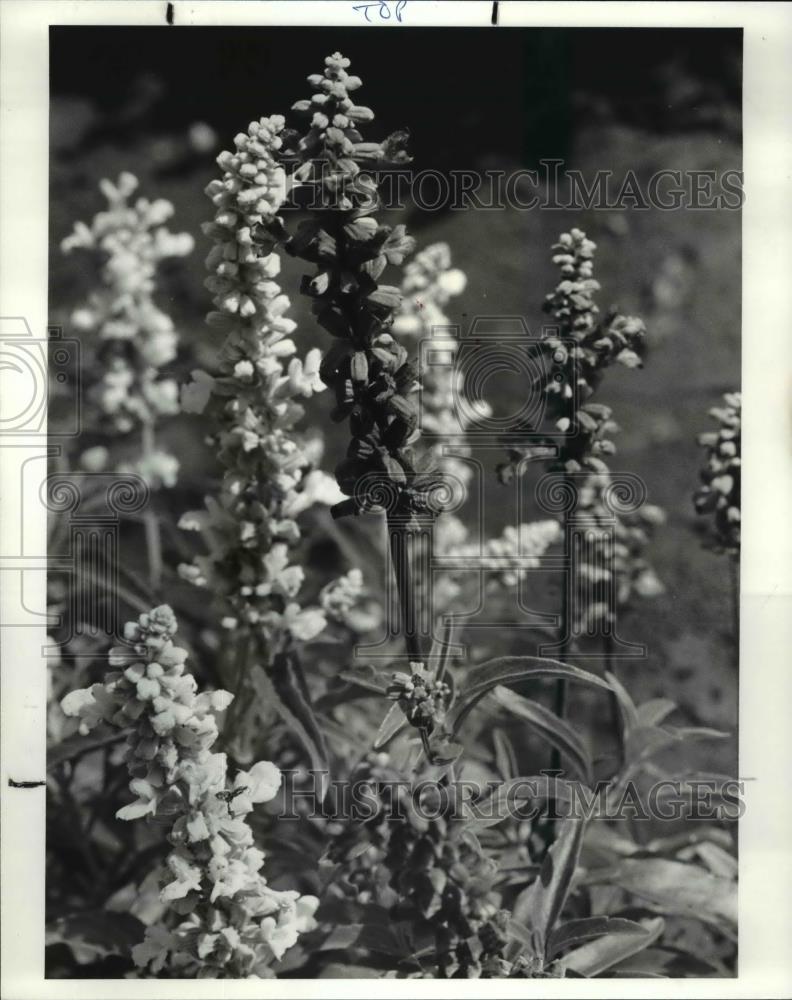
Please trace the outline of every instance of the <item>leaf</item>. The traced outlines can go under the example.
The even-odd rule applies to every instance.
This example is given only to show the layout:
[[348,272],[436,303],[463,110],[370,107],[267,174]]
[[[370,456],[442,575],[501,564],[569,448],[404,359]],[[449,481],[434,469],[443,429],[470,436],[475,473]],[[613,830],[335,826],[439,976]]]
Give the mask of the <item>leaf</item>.
[[637,976],[646,977],[660,974],[664,978],[680,978],[727,977],[731,974],[720,963],[716,964],[678,948],[665,946],[646,948],[623,961],[611,970],[611,974],[628,977]]
[[715,875],[696,865],[659,858],[626,859],[615,866],[590,875],[586,880],[591,884],[612,884],[642,899],[652,907],[667,913],[678,914],[721,925],[725,922],[732,925],[737,923],[737,883],[731,879]]
[[493,730],[493,741],[495,752],[495,758],[496,768],[504,780],[508,781],[512,779],[516,776],[518,768],[516,755],[512,744],[507,735],[500,729]]
[[70,948],[78,964],[88,964],[111,955],[128,956],[132,948],[143,940],[145,928],[141,921],[130,914],[103,910],[96,910],[70,915],[59,919],[46,930],[45,942],[46,946],[62,943]]
[[514,919],[523,923],[535,934],[541,955],[545,955],[549,936],[562,911],[578,861],[586,823],[578,819],[565,819],[558,823],[556,839],[544,859],[538,878],[517,897],[512,914]]
[[588,940],[598,938],[608,934],[644,934],[645,930],[642,925],[632,920],[615,917],[600,916],[571,920],[565,923],[552,932],[548,939],[547,950],[547,958],[551,959],[566,948]]
[[267,675],[272,688],[273,698],[277,711],[301,742],[309,757],[313,770],[324,775],[323,786],[329,777],[329,760],[325,741],[311,707],[310,696],[298,656],[293,650],[276,654]]
[[696,845],[694,850],[706,867],[715,875],[735,880],[738,876],[738,860],[717,844],[705,841]]
[[632,730],[638,727],[639,723],[638,711],[634,702],[624,687],[618,680],[614,674],[606,671],[605,676],[616,696],[623,720],[625,732],[625,737],[628,737]]
[[464,746],[452,740],[442,731],[428,738],[426,749],[429,762],[434,765],[445,765],[454,763],[464,753]]
[[663,721],[666,717],[678,708],[677,704],[669,699],[659,698],[648,700],[637,707],[637,715],[640,724],[650,726],[657,725]]
[[427,662],[430,668],[434,670],[434,676],[439,679],[445,675],[450,657],[455,651],[453,644],[456,625],[450,618],[444,618],[442,625],[442,634],[440,638],[433,638],[431,647]]
[[362,932],[363,927],[362,923],[343,925],[334,927],[318,948],[319,951],[333,950],[345,950],[355,945]]
[[361,965],[356,965],[341,963],[329,963],[322,969],[317,978],[324,979],[366,979],[383,978],[385,973],[381,970]]
[[642,764],[653,756],[679,743],[713,739],[722,739],[728,737],[728,733],[705,727],[666,728],[638,725],[625,736],[627,766],[621,777],[632,773]]
[[587,943],[564,956],[557,961],[557,965],[567,972],[574,972],[587,977],[597,976],[614,965],[638,953],[656,941],[663,932],[665,922],[661,917],[644,919],[640,922],[641,932],[612,934]]
[[526,656],[505,656],[488,661],[468,671],[459,687],[453,713],[454,717],[452,733],[456,732],[467,715],[483,696],[500,684],[506,685],[534,678],[558,678],[590,684],[609,690],[609,685],[600,678],[579,668],[550,659]]
[[385,696],[390,678],[384,675],[369,664],[364,665],[360,664],[344,669],[339,675],[341,679],[364,688],[369,691]]
[[528,776],[520,776],[498,786],[472,804],[467,804],[469,818],[465,820],[464,829],[474,831],[486,829],[499,823],[509,816],[514,816],[520,804],[534,799],[544,801],[552,800],[572,805],[575,800],[571,783],[561,778],[550,778],[543,774]]
[[373,750],[380,750],[403,729],[407,721],[401,708],[398,703],[394,703],[390,708],[381,723],[373,743]]
[[400,462],[389,454],[385,454],[380,457],[388,475],[393,482],[401,484],[406,483],[406,474],[403,467]]
[[47,750],[47,770],[50,771],[65,762],[76,758],[90,752],[119,742],[126,738],[132,730],[130,726],[121,730],[113,730],[109,732],[97,730],[87,735],[76,734],[49,746]]
[[579,734],[564,720],[538,702],[528,699],[499,685],[492,692],[492,697],[503,708],[527,722],[552,746],[566,756],[584,782],[589,785],[593,783],[593,764],[589,751]]

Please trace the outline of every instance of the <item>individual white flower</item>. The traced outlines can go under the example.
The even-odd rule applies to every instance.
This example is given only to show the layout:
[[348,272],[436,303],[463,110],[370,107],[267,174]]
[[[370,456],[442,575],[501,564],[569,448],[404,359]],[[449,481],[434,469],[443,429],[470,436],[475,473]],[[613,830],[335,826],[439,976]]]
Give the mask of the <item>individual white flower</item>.
[[249,812],[255,804],[267,802],[275,797],[280,787],[281,781],[281,773],[275,765],[269,762],[258,762],[247,772],[241,771],[236,775],[233,786],[234,791],[241,790],[245,793],[234,800],[234,813]]
[[178,478],[179,462],[174,456],[160,449],[145,454],[135,463],[123,463],[118,466],[118,473],[134,473],[140,476],[152,489],[167,488],[173,487],[176,483]]
[[278,617],[280,626],[291,633],[294,638],[303,641],[309,641],[322,632],[326,625],[326,620],[323,612],[316,608],[303,609],[296,603],[292,602],[287,605],[282,615]]
[[109,453],[106,447],[100,446],[95,446],[82,452],[79,461],[82,468],[91,472],[101,472],[106,468],[109,458]]
[[460,269],[452,268],[448,270],[440,273],[437,278],[437,284],[443,296],[450,298],[460,295],[465,290],[467,283],[466,275]]
[[289,364],[288,371],[289,385],[293,393],[308,398],[314,394],[323,391],[325,387],[319,375],[319,368],[321,360],[321,353],[317,348],[313,348],[306,355],[304,361],[293,357]]

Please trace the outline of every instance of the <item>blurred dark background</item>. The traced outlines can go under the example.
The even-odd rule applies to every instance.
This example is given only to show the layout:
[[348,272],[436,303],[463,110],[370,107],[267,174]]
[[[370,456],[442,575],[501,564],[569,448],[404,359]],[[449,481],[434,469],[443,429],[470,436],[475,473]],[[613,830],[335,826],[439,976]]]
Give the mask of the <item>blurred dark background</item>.
[[[202,188],[217,172],[213,159],[251,119],[287,110],[310,91],[304,77],[322,69],[324,56],[337,49],[352,60],[351,71],[364,79],[359,99],[377,113],[368,133],[377,139],[398,128],[409,128],[415,170],[532,169],[541,159],[558,158],[588,178],[597,170],[633,171],[643,183],[658,169],[724,171],[741,169],[741,32],[728,30],[392,29],[164,28],[53,28],[51,32],[51,239],[50,322],[69,328],[68,316],[96,279],[86,259],[61,257],[58,245],[77,219],[89,219],[103,206],[96,183],[127,169],[140,177],[142,195],[169,198],[177,208],[170,228],[192,232],[198,243],[193,256],[163,269],[162,306],[171,310],[182,336],[178,375],[210,362],[218,344],[202,322],[210,303],[203,284],[206,243],[199,225],[211,216]],[[660,694],[678,701],[688,719],[735,731],[738,687],[731,632],[729,581],[725,560],[700,547],[691,500],[701,459],[695,435],[710,426],[707,410],[740,381],[740,212],[731,211],[570,211],[421,212],[411,206],[405,219],[421,245],[443,239],[468,277],[468,288],[449,308],[451,319],[464,325],[477,313],[523,314],[534,329],[542,322],[541,301],[557,280],[549,249],[559,232],[579,225],[597,242],[601,303],[645,318],[650,353],[644,370],[611,372],[598,398],[613,406],[621,431],[614,468],[637,472],[646,480],[651,501],[665,507],[669,520],[649,553],[667,593],[635,607],[620,627],[626,638],[649,645],[649,661],[625,661],[621,674],[638,698]],[[174,517],[198,505],[216,471],[196,420],[173,420],[163,436],[183,464],[179,487],[159,499]],[[513,502],[491,475],[487,485],[488,529],[493,535],[514,517]],[[699,764],[723,771],[733,769],[736,741],[699,750]],[[298,295],[292,295],[302,346],[325,342]],[[498,645],[525,643],[525,633],[498,631]],[[343,431],[328,440],[328,468],[343,445]],[[322,396],[307,419],[326,428]],[[170,539],[172,563],[184,558]],[[300,274],[285,268],[284,284]]]

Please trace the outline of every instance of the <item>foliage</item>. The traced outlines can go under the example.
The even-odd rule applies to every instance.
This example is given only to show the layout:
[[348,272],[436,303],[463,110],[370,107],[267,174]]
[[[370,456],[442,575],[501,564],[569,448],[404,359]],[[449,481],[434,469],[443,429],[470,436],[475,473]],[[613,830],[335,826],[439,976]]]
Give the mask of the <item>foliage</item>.
[[[552,247],[560,279],[543,304],[555,327],[538,344],[542,375],[523,389],[548,403],[527,447],[508,446],[499,479],[530,478],[537,458],[574,489],[574,503],[557,518],[523,521],[477,539],[452,506],[451,480],[470,487],[473,451],[464,434],[493,410],[485,399],[466,400],[452,313],[467,280],[444,243],[416,250],[404,225],[382,223],[377,171],[410,163],[404,131],[376,141],[364,135],[375,115],[353,97],[363,84],[336,52],[310,80],[311,96],[294,104],[299,129],[278,114],[253,121],[217,159],[221,175],[209,184],[208,327],[223,337],[209,371],[195,366],[179,400],[163,367],[174,357],[176,328],[154,304],[156,264],[192,242],[164,231],[165,202],[127,201],[137,185],[129,175],[102,187],[112,205],[65,244],[100,249],[107,259],[101,287],[74,324],[101,342],[94,367],[100,408],[124,434],[179,411],[205,434],[218,468],[201,479],[205,508],[179,516],[178,526],[199,536],[193,549],[168,516],[174,551],[163,553],[159,535],[147,521],[149,586],[125,567],[119,597],[142,612],[104,666],[97,642],[86,666],[52,665],[50,727],[51,884],[64,884],[50,911],[47,942],[51,968],[161,977],[359,976],[425,978],[727,975],[733,970],[736,917],[735,833],[727,820],[667,826],[644,812],[652,782],[680,778],[681,799],[694,799],[691,747],[725,734],[672,719],[678,707],[665,697],[638,704],[617,675],[610,638],[617,608],[663,592],[647,552],[665,517],[656,506],[614,512],[612,408],[597,399],[609,367],[641,368],[648,336],[642,320],[597,307],[593,241],[575,227]],[[573,607],[564,590],[559,615],[543,631],[557,656],[470,633],[466,660],[460,626],[473,594],[465,559],[477,568],[480,595],[522,595],[548,553],[570,559],[570,514],[585,517],[590,545],[575,571],[584,599]],[[705,440],[709,459],[696,507],[714,513],[719,546],[735,555],[739,537],[739,395],[714,414],[722,429]],[[326,441],[305,419],[306,401],[328,388],[330,419],[350,431],[345,455],[333,455],[335,482],[321,469]],[[289,319],[288,258],[311,267],[299,286],[322,333]],[[429,649],[413,627],[415,608],[431,597],[437,620]],[[589,630],[604,662],[578,666],[573,635]],[[337,785],[365,793],[363,813],[332,809]],[[445,561],[433,576],[414,554],[427,536]],[[390,559],[366,546],[369,524],[389,533]],[[421,366],[421,348],[430,340],[447,355],[448,366]],[[606,701],[614,711],[605,745],[595,724]],[[176,613],[157,599],[160,585],[180,618],[182,649],[174,644]],[[55,837],[63,837],[77,874],[59,857]],[[381,640],[381,626],[398,610],[399,626]],[[456,798],[466,779],[476,780],[478,794]],[[106,395],[123,367],[123,395]]]

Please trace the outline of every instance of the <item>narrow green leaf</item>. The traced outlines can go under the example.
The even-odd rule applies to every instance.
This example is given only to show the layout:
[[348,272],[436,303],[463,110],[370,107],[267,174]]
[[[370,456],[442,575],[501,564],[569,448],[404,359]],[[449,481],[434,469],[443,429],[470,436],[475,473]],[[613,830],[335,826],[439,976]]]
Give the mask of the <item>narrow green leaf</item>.
[[56,743],[50,744],[47,749],[47,771],[50,771],[65,762],[101,748],[115,744],[126,738],[132,731],[132,726],[122,730],[102,731],[98,730],[86,735],[76,734]]
[[508,736],[501,729],[494,729],[493,734],[493,741],[495,752],[495,761],[497,769],[504,780],[509,781],[517,775],[518,768],[516,755],[512,744]]
[[545,775],[518,776],[494,788],[491,792],[467,807],[470,818],[465,821],[465,828],[474,831],[486,829],[501,822],[509,815],[513,815],[524,803],[553,801],[567,805],[572,804],[574,799],[571,783],[560,778],[549,778]]
[[588,942],[559,959],[557,964],[567,972],[574,972],[590,978],[599,975],[616,964],[634,955],[653,944],[662,934],[665,924],[661,917],[644,919],[640,922],[642,930],[633,934],[627,933],[611,934],[593,941]]
[[456,623],[445,617],[442,623],[442,633],[440,639],[434,638],[428,659],[429,668],[434,669],[435,678],[441,679],[445,676],[449,660],[454,648],[453,646],[456,628]]
[[373,743],[373,749],[377,751],[381,749],[405,727],[406,721],[403,711],[397,703],[394,703],[387,712],[379,728]]
[[624,687],[612,673],[606,672],[605,676],[616,696],[624,722],[625,736],[628,738],[632,730],[638,727],[639,723],[638,711],[634,702]]
[[390,678],[370,665],[359,664],[347,668],[339,673],[340,678],[350,683],[355,684],[367,690],[378,694],[385,695]]
[[556,839],[546,855],[538,878],[518,896],[512,911],[513,918],[521,922],[537,935],[543,955],[546,951],[548,938],[560,915],[567,897],[580,853],[585,827],[585,821],[571,818],[558,823]]
[[49,946],[62,943],[71,949],[78,965],[86,965],[111,955],[127,956],[131,948],[143,940],[145,929],[144,924],[132,914],[105,910],[92,910],[69,915],[60,918],[45,929],[45,944]]
[[588,684],[609,690],[609,684],[600,678],[579,668],[550,659],[530,656],[505,656],[488,661],[468,671],[459,686],[453,714],[452,731],[456,732],[467,715],[483,696],[499,684],[507,685],[535,678],[559,678]]
[[493,689],[491,696],[501,707],[525,721],[534,729],[552,746],[558,749],[570,762],[580,778],[587,784],[593,784],[593,763],[588,749],[582,738],[567,722],[538,702],[528,699],[502,686]]
[[719,925],[737,923],[737,884],[734,880],[715,875],[699,866],[660,858],[624,859],[616,866],[589,875],[586,881],[590,883],[615,885],[643,900],[650,906],[663,912],[688,916]]
[[329,760],[324,738],[313,712],[307,687],[298,656],[293,650],[275,655],[268,674],[276,709],[300,740],[310,759],[312,768],[318,772],[325,772],[325,781],[329,773]]
[[677,704],[669,699],[661,698],[657,698],[648,700],[637,707],[637,715],[640,724],[649,726],[658,725],[669,715],[678,708]]
[[647,948],[621,962],[616,967],[611,969],[611,976],[642,977],[659,976],[663,978],[695,978],[728,977],[732,974],[717,959],[695,956],[681,949],[668,946]]
[[586,941],[602,937],[608,934],[645,934],[646,932],[642,925],[632,920],[615,917],[600,916],[571,920],[563,924],[551,933],[548,939],[547,950],[547,959],[555,958],[561,951],[574,945],[578,945]]

